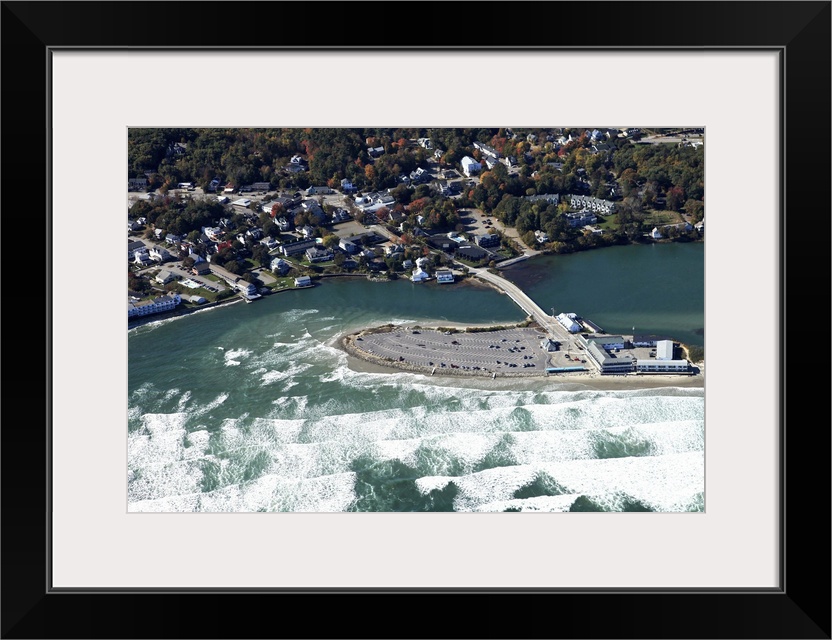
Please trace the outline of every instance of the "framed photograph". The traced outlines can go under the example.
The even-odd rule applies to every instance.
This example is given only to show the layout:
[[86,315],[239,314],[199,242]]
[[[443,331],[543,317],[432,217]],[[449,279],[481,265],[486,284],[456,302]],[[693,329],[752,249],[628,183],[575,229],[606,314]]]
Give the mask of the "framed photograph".
[[[465,622],[449,635],[698,638],[830,638],[828,539],[829,467],[827,372],[819,372],[805,338],[828,306],[829,242],[808,212],[829,212],[830,2],[513,3],[509,14],[533,23],[497,37],[489,5],[458,5],[469,17],[442,37],[428,38],[423,29],[367,30],[372,4],[319,4],[324,26],[286,30],[287,3],[235,3],[234,15],[264,18],[235,24],[194,3],[4,3],[6,266],[45,264],[43,277],[21,277],[22,300],[44,300],[43,309],[6,313],[6,426],[3,432],[2,637],[248,637],[280,633],[246,609],[314,598],[331,612],[307,637],[436,636],[422,616],[406,632],[346,630],[340,620],[355,619],[356,596],[412,596],[414,604],[464,597],[517,608],[518,600],[560,615],[521,614],[525,622]],[[45,259],[37,261],[9,219],[27,208],[45,212]],[[128,333],[124,332],[123,214],[125,165],[128,173]],[[19,351],[17,337],[36,335],[44,337],[43,358]],[[182,615],[185,603],[225,612],[223,618]]]

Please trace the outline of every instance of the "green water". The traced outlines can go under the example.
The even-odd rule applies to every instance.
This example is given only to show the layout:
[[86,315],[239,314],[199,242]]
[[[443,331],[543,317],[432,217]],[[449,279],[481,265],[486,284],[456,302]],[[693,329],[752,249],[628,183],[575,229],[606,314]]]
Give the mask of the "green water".
[[[205,512],[298,511],[310,512],[381,511],[702,511],[704,484],[704,390],[679,388],[609,391],[567,391],[557,378],[487,379],[353,371],[344,352],[334,346],[345,331],[387,323],[514,323],[525,315],[508,297],[487,286],[334,278],[310,289],[283,292],[250,304],[235,304],[149,324],[128,332],[129,391],[127,413],[127,503],[130,511]],[[563,279],[565,274],[595,274],[616,264],[607,249],[563,260],[544,259],[523,265]],[[574,297],[574,310],[614,330],[607,317]],[[651,319],[665,318],[673,307],[660,295]],[[671,255],[664,248],[634,247],[633,256]],[[622,257],[615,275],[626,280],[622,266],[642,263]],[[654,331],[676,329],[655,322]]]
[[543,309],[557,313],[572,312],[589,319],[610,333],[634,333],[664,335],[688,344],[704,346],[704,304],[705,282],[704,243],[674,243],[612,247],[566,255],[541,256],[509,267],[503,271],[503,275],[523,288]]

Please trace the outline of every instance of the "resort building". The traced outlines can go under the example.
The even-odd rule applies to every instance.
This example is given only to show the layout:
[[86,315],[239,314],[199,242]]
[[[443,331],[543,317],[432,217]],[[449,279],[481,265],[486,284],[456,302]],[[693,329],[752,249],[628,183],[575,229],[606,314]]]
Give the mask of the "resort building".
[[641,373],[690,373],[689,364],[687,360],[669,360],[647,359],[639,359],[636,363],[636,370]]
[[132,301],[128,301],[128,318],[139,317],[162,312],[174,309],[181,301],[181,297],[177,294],[170,296],[161,296],[151,301],[140,303]]
[[623,336],[611,335],[596,336],[592,335],[581,334],[578,338],[580,343],[587,347],[594,342],[606,350],[614,350],[627,348],[627,341]]
[[599,370],[601,374],[625,374],[634,371],[635,358],[631,355],[627,354],[621,355],[610,353],[594,340],[591,340],[586,350],[590,362]]

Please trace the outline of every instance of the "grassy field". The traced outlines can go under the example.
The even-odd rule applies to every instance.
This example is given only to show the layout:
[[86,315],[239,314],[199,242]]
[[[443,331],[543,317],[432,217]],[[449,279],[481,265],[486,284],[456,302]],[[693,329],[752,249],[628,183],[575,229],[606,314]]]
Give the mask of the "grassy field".
[[656,226],[684,222],[679,212],[649,209],[645,211],[645,215],[644,224],[650,226]]
[[617,214],[612,214],[608,215],[603,218],[604,222],[594,225],[601,229],[613,231],[617,229],[618,222],[617,218],[618,218]]

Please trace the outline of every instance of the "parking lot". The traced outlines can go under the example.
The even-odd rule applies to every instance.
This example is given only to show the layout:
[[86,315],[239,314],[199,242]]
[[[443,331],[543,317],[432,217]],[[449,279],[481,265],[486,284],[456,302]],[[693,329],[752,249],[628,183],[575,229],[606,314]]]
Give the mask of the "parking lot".
[[523,328],[467,333],[449,333],[435,330],[398,328],[390,332],[368,333],[356,338],[353,346],[374,356],[409,365],[437,369],[457,369],[477,373],[515,373],[531,375],[544,375],[548,362],[548,353],[541,348],[542,333],[533,328]]

